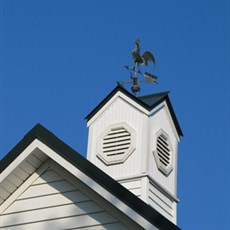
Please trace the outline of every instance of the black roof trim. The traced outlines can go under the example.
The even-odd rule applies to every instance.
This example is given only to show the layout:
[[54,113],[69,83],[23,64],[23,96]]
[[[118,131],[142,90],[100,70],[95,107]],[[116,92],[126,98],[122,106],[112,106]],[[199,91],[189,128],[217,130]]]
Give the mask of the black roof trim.
[[[169,108],[171,114],[177,131],[179,136],[183,136],[183,133],[180,127],[179,123],[177,119],[168,95],[169,92],[165,92],[154,94],[138,97],[135,96],[129,92],[124,88],[119,85],[116,88],[110,92],[97,106],[87,115],[85,119],[88,121],[108,102],[118,91],[120,91],[143,107],[149,111],[156,107],[158,105],[165,100]],[[148,103],[147,100],[150,99],[152,100],[152,103]]]
[[184,135],[178,121],[172,105],[170,100],[167,94],[165,98],[166,100],[166,102],[168,106],[170,112],[175,125],[177,131],[180,137],[181,136],[183,137]]
[[144,108],[149,109],[149,106],[143,102],[141,101],[136,97],[129,92],[123,87],[119,85],[118,86],[114,88],[115,89],[111,91],[97,106],[84,118],[88,121],[103,107],[118,91],[120,91],[136,102],[144,107]]
[[74,150],[58,138],[52,133],[41,125],[37,124],[32,130],[28,132],[20,142],[0,161],[0,172],[4,171],[22,152],[26,148],[36,139],[40,140],[42,142],[48,146],[56,152],[62,157],[87,175],[103,187],[112,194],[125,203],[139,214],[158,228],[164,230],[175,230],[181,229],[175,225],[162,215],[150,206],[140,199],[109,176]]

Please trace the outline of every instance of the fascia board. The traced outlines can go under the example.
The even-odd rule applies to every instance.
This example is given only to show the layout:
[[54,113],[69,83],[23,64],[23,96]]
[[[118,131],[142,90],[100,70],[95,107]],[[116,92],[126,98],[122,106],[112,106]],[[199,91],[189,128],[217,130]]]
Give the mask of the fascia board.
[[107,201],[113,205],[114,205],[115,202],[117,208],[124,213],[135,222],[144,227],[144,229],[153,229],[151,230],[157,229],[157,228],[140,215],[115,196],[109,192],[99,184],[93,180],[83,172],[66,160],[61,157],[60,155],[43,143],[41,141],[37,140],[37,147],[43,152],[57,163],[67,170],[70,173],[87,185],[91,185],[89,186],[96,192],[106,199]]
[[[44,153],[48,157],[65,169],[70,173],[87,185],[90,183],[95,186],[95,192],[105,197],[110,204],[114,206],[114,202],[118,203],[118,209],[125,213],[130,212],[127,216],[135,222],[142,225],[146,229],[156,229],[155,225],[161,228],[172,229],[180,229],[155,210],[148,206],[134,195],[95,166],[89,162],[70,147],[68,146],[49,131],[39,124],[37,124],[33,129],[28,132],[25,136],[8,154],[2,161],[1,159],[2,168],[0,178],[2,180],[16,168],[20,166],[35,149],[38,149]],[[111,190],[111,187],[116,190]]]
[[39,141],[35,139],[28,147],[27,146],[20,155],[10,163],[0,175],[0,183],[15,169],[31,154],[33,150],[35,150],[37,146],[37,141]]
[[100,117],[101,114],[116,101],[117,98],[120,98],[129,104],[133,106],[138,110],[142,112],[147,115],[149,115],[149,110],[148,110],[133,100],[129,97],[127,96],[123,93],[119,91],[102,107],[91,119],[89,119],[87,123],[87,127],[88,127],[99,117]]

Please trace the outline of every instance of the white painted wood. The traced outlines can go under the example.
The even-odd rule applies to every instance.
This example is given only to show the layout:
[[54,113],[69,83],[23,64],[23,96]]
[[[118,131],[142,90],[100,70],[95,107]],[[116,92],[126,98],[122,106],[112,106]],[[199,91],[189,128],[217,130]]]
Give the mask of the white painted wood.
[[17,174],[17,178],[18,176],[22,181],[26,180],[29,176],[29,174],[20,167],[17,167],[13,172],[16,176]]
[[36,147],[36,141],[33,141],[17,158],[1,173],[0,182],[4,180],[6,176],[7,176],[19,165],[24,161],[27,156],[31,154],[31,153]]
[[[19,186],[23,184],[23,183],[36,169],[40,167],[43,162],[48,159],[48,156],[46,155],[36,147],[36,141],[34,141],[12,162],[11,163],[1,174],[0,179],[1,186],[4,190],[9,191],[9,194],[2,199],[1,200],[0,204],[4,204],[3,203]],[[14,187],[14,191],[12,190],[13,186],[7,187],[10,185],[4,185],[4,180],[6,180],[11,183]]]
[[141,195],[141,179],[133,179],[135,180],[131,180],[127,181],[126,180],[122,181],[119,181],[119,183],[125,187],[127,189],[137,196],[140,197]]
[[118,181],[129,190],[130,189],[140,188],[141,186],[141,180],[139,179],[135,179],[137,180],[123,181]]
[[116,98],[121,98],[127,103],[125,104],[129,104],[134,107],[143,113],[147,114],[149,113],[148,110],[147,110],[122,93],[121,92],[117,92],[101,109],[88,121],[87,125],[88,127],[98,119],[100,119],[100,117],[105,111],[109,109],[112,104],[118,99]]
[[[87,159],[89,160],[132,192],[146,202],[154,207],[158,206],[157,210],[164,215],[166,209],[169,214],[171,215],[165,216],[172,221],[172,215],[175,224],[176,208],[172,211],[167,209],[168,204],[163,198],[163,204],[159,197],[163,196],[167,200],[169,197],[173,199],[169,207],[176,206],[178,199],[176,198],[177,174],[177,149],[179,138],[177,131],[166,102],[164,101],[157,106],[150,112],[122,93],[118,92],[88,121],[89,133]],[[136,138],[135,149],[125,161],[121,164],[115,164],[107,165],[97,156],[98,152],[94,149],[100,149],[96,146],[100,145],[100,136],[111,126],[124,122],[128,124],[136,133]],[[159,130],[163,130],[167,135],[170,146],[170,171],[172,169],[168,176],[160,171],[153,154],[156,149],[157,134],[159,134]],[[150,195],[151,187],[149,184],[151,180],[150,178],[154,178],[155,184],[160,185],[155,187],[157,190]],[[133,180],[134,175],[139,175],[139,182]],[[119,179],[124,177],[127,179]],[[146,177],[141,175],[148,175]]]
[[[42,163],[42,161],[33,154],[31,154],[27,160],[34,168],[38,168]],[[38,149],[34,150],[37,151],[37,150]]]
[[[150,143],[149,143],[151,146],[152,152],[150,153],[152,157],[150,157],[149,162],[149,175],[153,177],[159,184],[175,196],[176,196],[175,192],[176,180],[176,171],[177,165],[175,164],[176,160],[175,158],[177,155],[177,146],[178,142],[174,132],[173,127],[168,116],[167,107],[166,109],[166,104],[163,104],[160,109],[161,110],[156,110],[156,112],[150,117],[151,121],[150,125],[151,127]],[[172,147],[172,166],[173,170],[171,172],[168,176],[166,176],[159,170],[154,157],[153,153],[156,149],[156,142],[157,138],[156,134],[157,134],[159,130],[163,130],[168,134]]]
[[[113,206],[115,201],[111,203],[107,201],[107,196],[103,194],[99,193],[97,193],[92,189],[85,184],[83,183],[75,177],[74,177],[67,171],[62,169],[59,165],[54,162],[51,162],[51,167],[57,172],[62,172],[62,176],[67,180],[70,182],[81,191],[84,191],[85,196],[86,195],[95,201],[99,206],[103,207],[117,219],[122,223],[125,223],[126,226],[129,226],[129,229],[134,229],[136,230],[143,229],[131,219],[127,217],[128,216],[122,214],[118,208],[117,210],[117,206]],[[130,212],[127,208],[124,213]],[[153,227],[149,229],[155,229],[155,227]],[[103,197],[106,198],[106,199],[101,198]],[[138,220],[137,223],[139,223]]]
[[[141,164],[137,164],[137,162],[141,162],[142,157],[143,145],[142,141],[143,141],[142,135],[146,132],[147,127],[142,124],[148,124],[144,121],[146,120],[146,115],[145,115],[132,105],[128,103],[122,97],[117,97],[110,105],[107,110],[102,113],[89,128],[89,134],[92,130],[93,135],[90,134],[91,139],[89,144],[89,148],[91,152],[88,151],[87,157],[95,164],[105,172],[114,178],[119,177],[123,175],[127,175],[140,174],[141,172]],[[136,147],[132,154],[128,157],[124,163],[120,164],[111,165],[107,166],[98,158],[96,154],[95,149],[97,149],[97,144],[101,135],[105,132],[106,129],[112,125],[120,124],[125,122],[133,129],[136,134]]]
[[41,149],[37,147],[33,150],[32,154],[33,152],[33,156],[35,156],[39,161],[43,162],[47,161],[48,156],[42,151],[41,150]]
[[66,181],[62,180],[64,181],[60,181],[52,182],[48,184],[41,184],[30,186],[20,197],[20,199],[27,199],[27,198],[43,196],[49,194],[53,194],[60,193],[64,192],[73,191],[75,190],[74,186],[73,186]]
[[4,211],[4,214],[33,210],[42,209],[49,207],[53,207],[71,204],[74,203],[78,203],[82,202],[89,201],[89,198],[87,197],[82,193],[77,190],[75,191],[50,195],[23,200],[16,200],[9,208]]
[[[101,195],[99,199],[91,195],[91,192],[96,193],[89,188],[90,193],[84,190],[86,185],[82,186],[77,178],[68,173],[54,162],[50,162],[46,164],[50,166],[54,169],[48,169],[48,167],[45,172],[40,172],[40,178],[35,179],[33,183],[31,183],[27,190],[18,197],[15,202],[4,211],[0,217],[1,219],[1,225],[0,229],[48,229],[98,229],[140,229],[137,225],[133,227],[134,222],[130,225],[131,220],[122,222],[116,218],[117,214],[109,211],[104,208],[104,200],[103,202]],[[56,183],[61,183],[66,187],[75,189],[75,191],[67,192],[63,192],[59,191],[59,193],[53,194],[53,188],[56,192],[57,187],[61,189],[66,190],[62,187],[58,187]],[[43,187],[43,193],[42,189],[34,190],[36,188],[46,185],[46,188]],[[53,170],[57,170],[62,176],[61,176]],[[66,173],[70,176],[66,179]],[[122,219],[127,217],[123,214]],[[55,183],[55,189],[52,187]],[[94,198],[97,202],[91,199]],[[93,197],[88,197],[88,195]]]
[[4,180],[1,184],[1,188],[0,189],[3,188],[10,193],[14,193],[12,192],[14,191],[18,188],[16,186],[9,181],[8,180]]
[[89,227],[83,227],[70,229],[73,230],[80,230],[78,229],[85,230],[126,230],[131,229],[126,227],[123,224],[119,223],[110,223],[108,224],[104,224],[103,226],[99,225],[97,225]]
[[[16,174],[11,173],[6,179],[12,183],[16,188],[20,186],[23,182],[24,181],[15,175]],[[3,186],[2,184],[1,186]]]
[[46,172],[45,172],[41,175],[40,176],[33,184],[34,185],[48,183],[58,181],[63,180],[63,178],[55,172],[52,170],[46,170]]
[[84,202],[76,204],[71,203],[67,205],[61,206],[57,206],[46,208],[34,210],[20,212],[8,215],[2,215],[1,218],[1,225],[4,226],[8,226],[12,225],[12,220],[14,220],[13,224],[16,225],[34,222],[51,220],[52,219],[56,219],[63,218],[71,216],[90,215],[91,213],[102,212],[103,210],[102,208],[97,205],[92,201],[86,201],[88,202]]
[[[156,229],[152,224],[116,197],[109,192],[103,187],[97,183],[69,162],[64,159],[58,154],[43,143],[36,139],[30,147],[31,154],[39,152],[46,155],[45,159],[49,158],[53,160],[58,167],[58,174],[63,176],[64,174],[62,170],[65,168],[72,177],[68,180],[73,184],[73,179],[78,181],[75,187],[77,190],[79,186],[90,194],[92,193],[92,198],[94,198],[98,205],[102,205],[112,210],[113,216],[119,217],[119,220],[122,220],[130,226],[135,226],[130,229],[139,229],[139,225],[146,229]],[[33,193],[30,197],[20,199],[20,197],[25,191],[31,187],[43,185],[41,184],[32,185],[44,171],[44,169],[39,172],[35,172],[25,181],[20,181],[19,187],[1,206],[1,212],[3,216],[6,215],[23,212],[22,208],[31,208],[31,211],[37,209],[45,207],[45,208],[62,205],[67,205],[67,202],[72,203],[75,198],[79,200],[79,196],[73,198],[66,196],[72,192],[66,192],[54,194],[43,194],[40,196],[33,197]],[[41,222],[34,222],[31,226],[30,224],[26,225],[12,226],[12,229],[26,229],[28,226],[28,229],[39,229],[52,229],[49,224],[54,224],[62,228],[62,223],[66,223],[67,218],[69,223],[76,223],[76,221],[83,220],[77,216],[72,216],[70,217],[62,218]],[[29,152],[23,152],[18,161],[14,164],[9,166],[3,173],[5,179],[16,167],[20,167],[20,165],[25,160],[30,163],[33,161],[28,161]],[[105,211],[105,214],[95,213],[95,218],[98,216],[103,221],[99,223],[104,223],[104,219],[111,219],[105,216],[110,216],[109,212]],[[52,162],[48,161],[44,164],[46,168],[45,170],[53,164]],[[113,217],[114,223],[118,223],[118,219]],[[16,180],[15,183],[20,179],[14,175]],[[97,220],[92,226],[98,224]],[[76,190],[71,193],[78,192],[80,191]],[[22,159],[22,155],[24,155],[24,160]],[[90,188],[86,186],[90,184]],[[113,223],[109,221],[105,223]],[[116,205],[114,208],[114,202]],[[47,207],[47,204],[51,206]],[[86,220],[88,217],[86,214]],[[55,198],[57,199],[50,199]]]
[[100,212],[96,213],[93,213],[89,215],[71,216],[71,217],[55,219],[46,221],[39,222],[35,222],[24,225],[13,225],[13,221],[12,223],[11,228],[4,228],[4,224],[0,229],[15,229],[20,230],[20,229],[27,230],[25,229],[31,230],[31,229],[35,230],[37,229],[39,230],[44,229],[42,230],[55,229],[55,230],[62,229],[75,228],[88,227],[100,224],[100,225],[117,222],[116,221],[110,214],[109,214],[105,212]]
[[[41,173],[47,169],[49,163],[48,161],[45,163],[34,173],[23,183],[24,182],[20,182],[21,184],[21,186],[16,189],[12,194],[5,199],[5,202],[0,205],[0,213],[1,213],[13,203],[17,198],[19,196],[33,183],[33,181],[37,179]],[[10,176],[6,177],[9,178]]]
[[[29,188],[25,191],[9,209],[5,211],[1,217],[1,225],[3,229],[8,226],[19,229],[23,227],[25,230],[29,226],[33,229],[49,229],[49,225],[56,229],[56,226],[64,226],[64,228],[87,226],[106,223],[117,222],[110,214],[106,212],[94,202],[89,200],[83,202],[82,198],[86,200],[86,197],[67,181],[63,179],[58,181],[40,184],[41,183],[35,185],[31,184]],[[55,173],[49,171],[43,174],[50,179],[51,177],[46,175],[52,175],[52,177],[60,178],[60,175],[54,176]],[[63,200],[62,201],[62,205],[57,207],[58,200]],[[76,190],[71,194],[64,191],[66,190],[72,190]],[[58,191],[59,198],[56,196],[51,196]],[[44,198],[48,197],[49,199],[44,202]],[[36,207],[36,200],[40,207]],[[64,201],[70,203],[68,204],[63,202]],[[53,207],[51,205],[51,200]]]
[[0,187],[0,196],[2,199],[6,199],[10,194],[10,192],[6,190],[2,187]]
[[31,174],[37,169],[33,167],[29,162],[25,161],[24,160],[20,166],[23,170],[25,170],[28,174],[32,175]]
[[175,214],[176,210],[175,211],[176,202],[172,199],[170,199],[167,195],[167,193],[164,193],[154,186],[154,184],[150,182],[149,184],[148,199],[148,203],[163,215],[167,218],[174,223],[176,223],[176,218]]
[[172,215],[172,202],[167,202],[167,198],[160,193],[158,193],[160,192],[154,189],[150,189],[149,192],[149,198],[150,200],[154,200],[154,201],[157,205],[163,209],[171,215]]

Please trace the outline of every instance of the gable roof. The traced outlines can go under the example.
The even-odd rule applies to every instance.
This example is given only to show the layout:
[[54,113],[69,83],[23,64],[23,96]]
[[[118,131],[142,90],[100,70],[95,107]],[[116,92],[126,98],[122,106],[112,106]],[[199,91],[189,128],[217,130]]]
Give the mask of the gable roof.
[[141,106],[149,111],[153,109],[158,105],[164,101],[165,101],[168,107],[174,123],[178,134],[179,136],[183,136],[183,133],[180,126],[173,108],[169,98],[168,96],[169,92],[164,92],[138,97],[135,96],[119,85],[115,88],[115,89],[110,92],[97,106],[87,115],[85,119],[88,121],[108,102],[117,92],[121,92],[137,103]]
[[60,156],[84,173],[89,177],[95,181],[101,186],[124,203],[133,210],[155,226],[160,229],[174,230],[179,228],[158,212],[125,188],[116,181],[106,174],[101,170],[78,153],[58,138],[52,133],[41,125],[37,124],[32,130],[28,132],[20,142],[0,161],[0,173],[7,169],[11,163],[15,161],[20,155],[33,141],[37,139],[50,148],[56,152]]

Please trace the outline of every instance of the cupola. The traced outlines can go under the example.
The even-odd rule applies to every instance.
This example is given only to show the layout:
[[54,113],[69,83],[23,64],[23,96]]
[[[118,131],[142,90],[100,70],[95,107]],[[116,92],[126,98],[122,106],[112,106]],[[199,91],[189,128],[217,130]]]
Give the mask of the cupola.
[[174,223],[176,223],[176,209],[178,201],[177,194],[177,173],[178,143],[183,135],[172,106],[167,92],[158,93],[140,97],[136,97],[119,85],[114,90],[105,97],[86,118],[89,130],[88,141],[87,159],[93,163],[145,202],[150,205],[167,218]]

